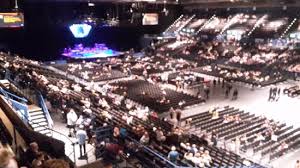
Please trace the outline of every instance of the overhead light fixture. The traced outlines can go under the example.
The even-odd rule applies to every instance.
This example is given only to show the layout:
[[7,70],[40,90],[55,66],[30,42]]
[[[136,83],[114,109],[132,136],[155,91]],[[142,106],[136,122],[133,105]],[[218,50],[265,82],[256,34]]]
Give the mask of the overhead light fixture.
[[287,10],[287,6],[285,4],[283,7],[283,10]]
[[89,1],[88,6],[91,7],[95,6],[95,4],[90,2]]
[[16,9],[20,8],[18,6],[18,0],[15,0],[15,9]]
[[88,24],[82,23],[84,24],[74,24],[70,26],[69,27],[70,30],[75,38],[83,38],[88,36],[92,28],[92,26]]

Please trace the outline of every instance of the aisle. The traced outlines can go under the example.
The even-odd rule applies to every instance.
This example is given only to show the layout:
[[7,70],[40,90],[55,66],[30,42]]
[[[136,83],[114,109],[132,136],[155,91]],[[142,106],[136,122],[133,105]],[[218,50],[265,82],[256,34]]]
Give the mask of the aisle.
[[[78,158],[80,154],[79,147],[78,143],[77,145],[76,142],[77,142],[76,138],[71,137],[68,137],[69,131],[69,130],[66,126],[66,124],[61,122],[61,118],[60,120],[58,117],[53,117],[54,123],[53,131],[54,130],[60,133],[53,133],[53,138],[63,141],[65,144],[65,153],[73,162],[75,157],[76,160],[76,164],[77,166],[81,166],[86,164],[89,163],[96,161],[96,159],[94,155],[94,147],[91,145],[87,143],[86,146],[86,150],[88,157],[88,159],[86,160],[79,160]],[[75,143],[75,155],[74,157],[74,149],[72,143]]]
[[[191,116],[191,115],[206,111],[213,106],[224,106],[229,105],[257,115],[264,115],[269,118],[275,119],[275,120],[288,123],[288,124],[300,127],[299,116],[300,118],[300,112],[299,108],[300,102],[300,97],[292,98],[282,94],[282,91],[281,91],[281,95],[278,101],[270,102],[268,100],[269,91],[269,87],[257,88],[253,90],[248,86],[241,84],[233,84],[233,89],[238,88],[239,95],[237,100],[230,100],[231,96],[227,99],[225,99],[224,90],[220,85],[215,87],[216,88],[211,87],[211,94],[210,99],[206,101],[206,103],[195,106],[194,107],[186,108],[183,113],[183,117]],[[277,87],[281,87],[281,90],[283,90],[286,86],[294,85],[295,81],[288,81],[290,82],[285,82],[277,85]]]

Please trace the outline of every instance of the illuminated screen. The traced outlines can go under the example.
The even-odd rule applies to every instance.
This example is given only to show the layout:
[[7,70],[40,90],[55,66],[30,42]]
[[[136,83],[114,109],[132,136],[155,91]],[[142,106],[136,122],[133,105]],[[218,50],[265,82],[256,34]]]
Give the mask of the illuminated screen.
[[18,27],[23,27],[24,25],[24,17],[22,13],[0,13],[0,28]]
[[143,17],[143,25],[157,25],[158,23],[158,14],[156,13],[145,13]]
[[70,30],[75,38],[83,38],[88,36],[92,28],[92,26],[88,24],[84,24],[86,23],[82,24],[74,24],[70,26],[69,27]]

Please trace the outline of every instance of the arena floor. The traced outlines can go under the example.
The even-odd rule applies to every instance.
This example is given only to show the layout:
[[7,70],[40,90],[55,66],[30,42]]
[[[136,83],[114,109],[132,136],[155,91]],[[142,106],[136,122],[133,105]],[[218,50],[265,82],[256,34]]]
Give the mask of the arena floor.
[[[258,88],[252,89],[251,86],[243,83],[233,83],[233,89],[237,88],[239,92],[238,98],[237,100],[225,99],[224,93],[224,89],[219,85],[211,88],[211,95],[209,100],[205,103],[200,104],[188,107],[185,108],[182,114],[182,117],[187,117],[199,113],[207,111],[210,108],[216,106],[224,106],[228,105],[257,115],[263,115],[271,119],[282,122],[287,123],[287,125],[292,125],[295,127],[300,127],[299,117],[300,113],[299,106],[300,108],[300,97],[292,98],[282,94],[282,90],[278,101],[268,101],[269,90],[270,86],[268,87]],[[275,168],[293,168],[294,163],[300,158],[300,150],[293,151],[295,152],[290,152],[286,155],[268,164]],[[70,142],[71,141],[61,135],[54,133],[54,137],[63,141],[66,142],[66,154],[70,156],[71,159],[75,157],[72,155],[73,147]],[[78,160],[78,155],[76,158],[77,165],[83,165],[89,162],[95,161],[95,158],[93,154],[94,149],[91,145],[87,145],[88,156],[89,160]],[[54,117],[55,123],[54,129],[68,136],[68,130],[62,122],[59,116]],[[300,84],[300,82],[290,81],[286,81],[275,85],[281,88],[281,90],[287,87],[292,86],[296,84]],[[190,89],[184,91],[192,94],[195,93],[195,90]],[[75,145],[76,154],[79,154],[79,146]],[[206,79],[212,79],[214,78],[204,75]],[[264,164],[265,160],[256,160]],[[172,88],[173,86],[168,85],[164,87]],[[76,139],[72,138],[70,139],[73,141]]]

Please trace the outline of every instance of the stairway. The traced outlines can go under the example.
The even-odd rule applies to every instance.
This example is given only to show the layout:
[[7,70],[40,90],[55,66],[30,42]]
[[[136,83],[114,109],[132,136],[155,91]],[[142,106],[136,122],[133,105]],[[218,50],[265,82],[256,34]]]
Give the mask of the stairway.
[[32,126],[33,130],[40,133],[48,136],[52,136],[51,130],[49,129],[48,124],[46,117],[43,112],[41,108],[34,105],[30,105],[28,106],[29,120],[29,124]]
[[[48,136],[52,136],[52,133],[48,126],[48,122],[46,117],[42,109],[34,104],[27,103],[28,109],[28,117],[29,123],[35,132],[39,132],[40,133]],[[22,94],[22,91],[19,90],[19,88],[12,84],[7,80],[0,80],[0,87],[7,88],[5,89],[10,90],[11,87],[14,87],[15,90],[21,94]]]

